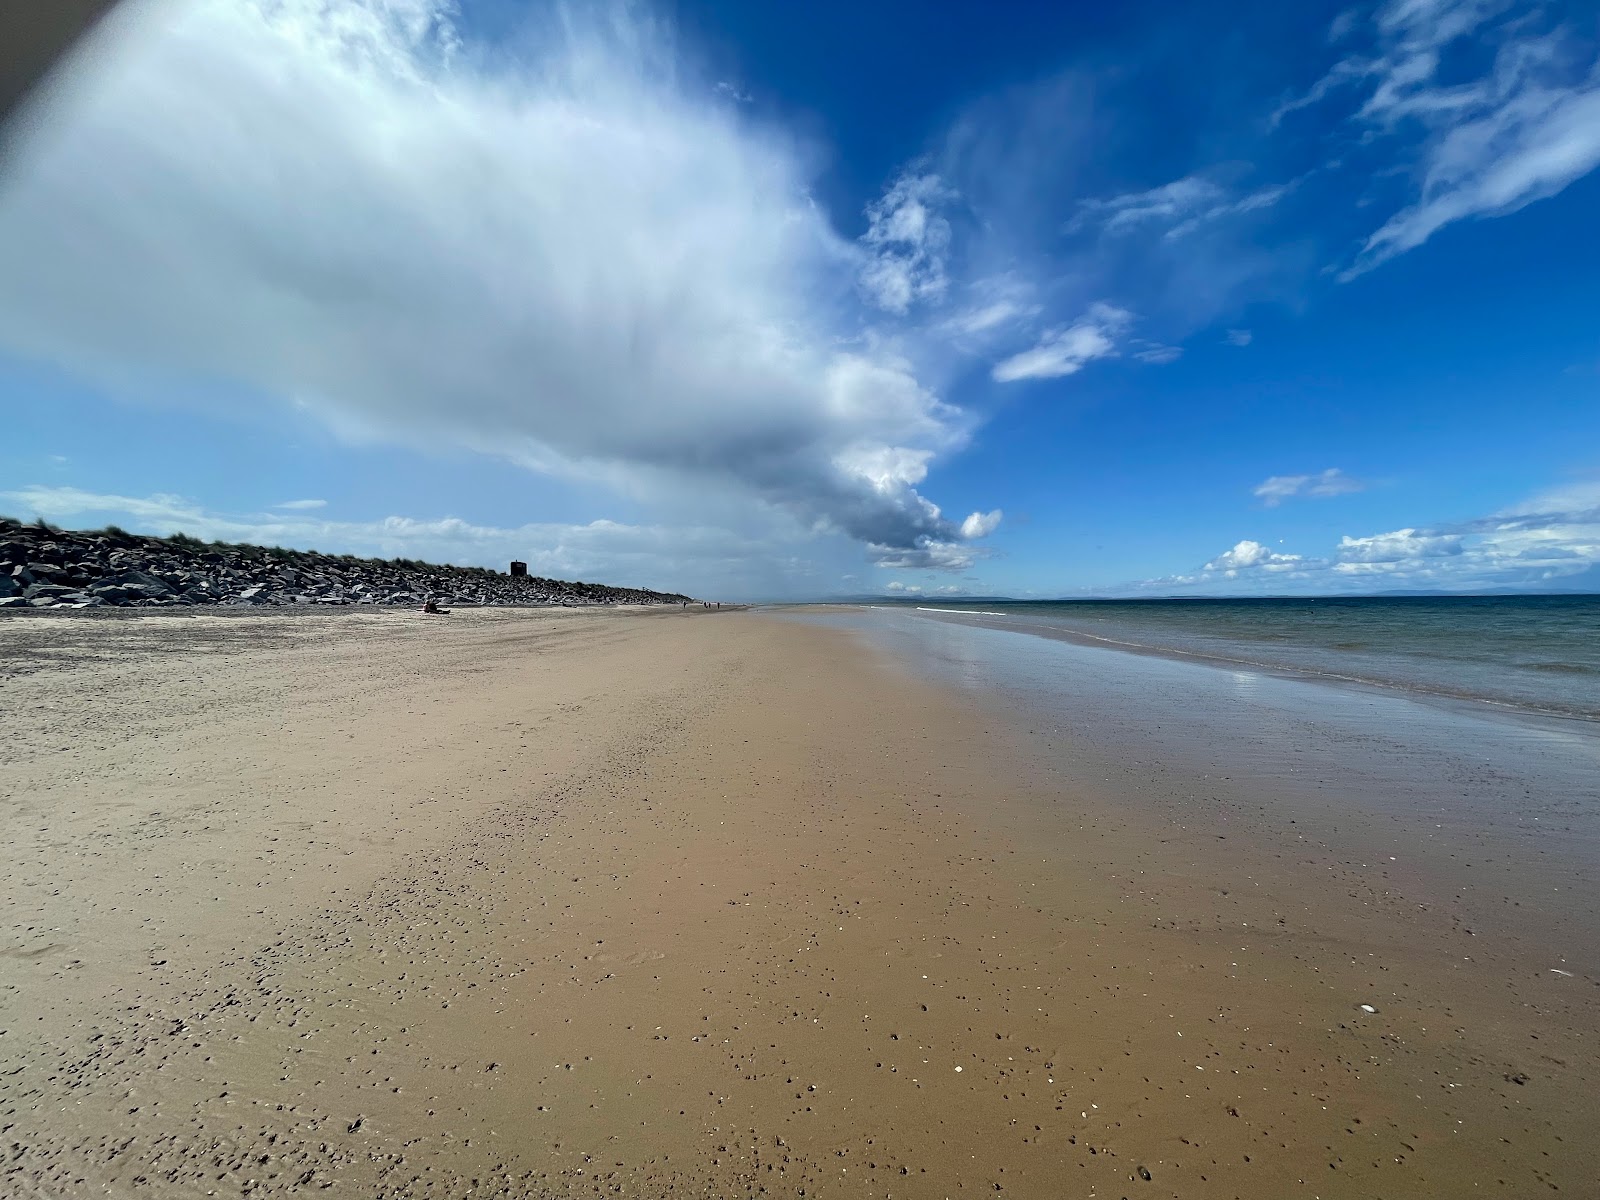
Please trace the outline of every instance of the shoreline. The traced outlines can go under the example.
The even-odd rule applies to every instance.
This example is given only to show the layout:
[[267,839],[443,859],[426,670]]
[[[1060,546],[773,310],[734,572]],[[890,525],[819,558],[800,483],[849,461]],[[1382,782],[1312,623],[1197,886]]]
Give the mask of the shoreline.
[[1584,722],[1556,721],[1380,689],[1326,685],[1293,674],[1232,670],[1168,655],[1129,655],[1068,639],[1006,638],[1000,630],[917,621],[828,621],[890,657],[908,677],[971,694],[1006,723],[1054,746],[1046,754],[1062,777],[1103,801],[1139,810],[1159,805],[1202,821],[1212,815],[1181,798],[1224,786],[1214,800],[1254,809],[1261,821],[1243,832],[1259,841],[1268,818],[1318,827],[1345,859],[1374,855],[1432,862],[1435,902],[1461,903],[1458,892],[1479,893],[1486,881],[1470,874],[1470,863],[1487,855],[1517,862],[1520,881],[1502,903],[1529,905],[1509,923],[1534,929],[1557,915],[1541,896],[1546,880],[1590,902],[1576,910],[1562,904],[1563,925],[1579,924],[1576,946],[1600,945],[1600,731]]
[[[678,612],[481,610],[439,624],[394,611],[56,624],[6,748],[5,799],[17,833],[4,859],[5,950],[0,962],[0,1107],[18,1149],[0,1179],[44,1197],[149,1185],[153,1195],[275,1195],[328,1184],[335,1194],[523,1196],[745,1194],[944,1196],[964,1187],[1029,1196],[1156,1187],[1164,1194],[1453,1195],[1498,1178],[1506,1195],[1580,1185],[1600,1168],[1583,1116],[1599,1075],[1597,965],[1581,944],[1553,975],[1524,908],[1465,932],[1441,877],[1353,856],[1400,834],[1386,815],[1261,790],[1249,765],[1202,784],[1167,732],[1131,727],[1114,743],[1071,721],[1049,725],[985,692],[921,680],[859,635],[757,611],[711,625]],[[1502,889],[1536,886],[1519,867],[1545,844],[1506,829],[1459,867]],[[1443,864],[1475,835],[1452,823],[1427,836]],[[1382,764],[1384,750],[1324,746],[1326,764]],[[37,628],[0,622],[0,668]]]
[[[1114,639],[1067,627],[1020,621],[998,612],[971,612],[975,616],[1001,619],[975,627],[1060,641],[1091,648],[1197,664],[1221,670],[1242,668],[1279,678],[1356,691],[1371,691],[1464,712],[1557,723],[1573,722],[1600,728],[1600,712],[1555,708],[1497,698],[1464,691],[1451,691],[1415,682],[1401,682],[1280,663],[1203,652],[1186,648]],[[962,616],[969,611],[862,604],[769,606],[773,610],[912,612]],[[925,619],[939,620],[941,616],[931,615]]]

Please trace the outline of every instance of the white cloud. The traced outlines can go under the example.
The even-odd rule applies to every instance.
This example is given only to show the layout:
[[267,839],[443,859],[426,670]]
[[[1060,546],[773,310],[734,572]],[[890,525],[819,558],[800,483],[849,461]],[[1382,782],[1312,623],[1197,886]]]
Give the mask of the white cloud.
[[[1580,23],[1551,25],[1541,10],[1520,11],[1502,0],[1390,0],[1373,15],[1376,54],[1341,60],[1307,95],[1280,108],[1275,123],[1297,109],[1319,104],[1345,87],[1359,87],[1365,96],[1354,117],[1372,137],[1422,135],[1415,168],[1416,197],[1370,236],[1341,278],[1349,279],[1426,242],[1436,232],[1455,221],[1504,215],[1555,194],[1600,165],[1600,54]],[[1472,60],[1454,51],[1468,39],[1489,63],[1475,74],[1462,76],[1459,65]]]
[[865,480],[881,492],[892,492],[905,486],[913,486],[922,482],[926,477],[932,451],[865,443],[846,448],[836,456],[836,465],[851,475]]
[[937,213],[937,206],[953,198],[936,174],[907,174],[900,176],[882,198],[867,208],[869,226],[861,240],[870,255],[860,274],[862,288],[872,302],[885,311],[904,316],[917,301],[942,299],[948,286],[946,262],[951,233],[949,222]]
[[1352,477],[1337,468],[1330,468],[1315,474],[1270,477],[1254,488],[1252,493],[1268,507],[1275,507],[1287,499],[1299,497],[1326,498],[1363,491],[1368,486],[1366,482]]
[[1078,322],[1067,328],[1049,332],[1032,348],[1005,359],[994,366],[990,375],[998,382],[1011,382],[1028,379],[1050,379],[1074,374],[1090,361],[1117,354],[1116,340],[1129,326],[1133,317],[1128,311],[1105,303],[1096,303]]
[[985,537],[994,531],[1000,524],[1003,514],[999,508],[986,513],[975,512],[966,517],[960,527],[960,533],[963,538],[970,540]]
[[1462,535],[1465,556],[1487,568],[1540,573],[1538,577],[1554,579],[1600,562],[1600,481],[1590,480],[1553,488],[1484,518],[1462,524],[1449,531]]
[[276,509],[295,511],[304,511],[320,509],[327,506],[327,501],[323,499],[298,499],[279,503],[271,506]]
[[0,349],[91,375],[113,395],[186,394],[194,404],[292,403],[347,436],[468,449],[653,495],[724,497],[735,515],[754,499],[810,529],[839,530],[860,544],[913,553],[959,536],[903,469],[873,474],[859,464],[926,462],[964,446],[971,422],[920,381],[915,365],[863,330],[853,282],[867,255],[879,263],[878,298],[903,307],[943,291],[945,225],[933,210],[939,187],[930,176],[906,177],[875,207],[865,246],[840,236],[811,199],[806,154],[665,56],[670,39],[639,22],[590,31],[580,18],[550,23],[541,60],[488,65],[455,29],[447,0],[197,0],[177,10],[129,7],[12,158],[0,201]]
[[1392,532],[1356,538],[1347,535],[1342,537],[1336,552],[1339,563],[1384,564],[1405,562],[1418,559],[1455,556],[1464,552],[1460,535],[1419,533],[1415,528],[1404,528]]
[[1302,561],[1301,556],[1276,552],[1256,541],[1247,539],[1238,542],[1231,548],[1204,565],[1203,570],[1209,572],[1224,572],[1231,577],[1239,571],[1260,568],[1270,570],[1281,570],[1299,565]]
[[1247,329],[1228,329],[1223,340],[1229,345],[1240,348],[1250,345],[1253,340],[1253,333]]
[[1565,580],[1600,566],[1600,481],[1589,480],[1558,487],[1484,517],[1430,528],[1408,527],[1367,535],[1344,535],[1325,558],[1275,552],[1260,542],[1245,539],[1205,564],[1198,573],[1148,580],[1129,586],[1134,592],[1167,591],[1340,593],[1379,590],[1426,590],[1463,591],[1488,588],[1561,588]]

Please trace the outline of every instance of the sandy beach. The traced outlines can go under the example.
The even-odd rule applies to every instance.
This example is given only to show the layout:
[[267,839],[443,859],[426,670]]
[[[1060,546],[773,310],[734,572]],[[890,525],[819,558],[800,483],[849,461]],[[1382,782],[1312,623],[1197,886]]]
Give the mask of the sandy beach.
[[[1594,864],[1581,840],[1496,834],[1425,811],[1333,806],[1343,770],[1378,771],[1358,747],[1313,747],[1329,804],[1283,799],[1248,772],[1200,780],[1174,772],[1154,730],[1130,729],[1127,746],[1081,744],[975,691],[916,676],[849,630],[764,612],[484,609],[432,621],[410,612],[38,616],[0,622],[0,673],[8,700],[0,772],[7,835],[0,865],[0,1192],[8,1196],[858,1196],[1353,1197],[1597,1195],[1600,997]],[[1427,845],[1414,864],[1391,848]]]

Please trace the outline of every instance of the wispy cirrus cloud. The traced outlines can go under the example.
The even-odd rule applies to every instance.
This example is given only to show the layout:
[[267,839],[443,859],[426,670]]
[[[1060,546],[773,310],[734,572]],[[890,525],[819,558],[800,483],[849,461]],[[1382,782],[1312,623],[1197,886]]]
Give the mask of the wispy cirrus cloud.
[[1347,475],[1340,468],[1329,468],[1319,473],[1269,477],[1253,489],[1253,493],[1267,507],[1274,507],[1291,498],[1327,498],[1364,491],[1369,486],[1367,482]]
[[1132,351],[1132,357],[1141,362],[1154,365],[1163,365],[1176,361],[1182,357],[1183,352],[1181,347],[1151,343]]
[[1131,324],[1133,315],[1125,309],[1098,301],[1075,323],[1065,328],[1048,332],[1031,348],[1017,353],[996,364],[991,371],[992,379],[1001,383],[1058,378],[1076,373],[1093,360],[1118,354],[1118,340]]
[[968,351],[981,352],[996,339],[1010,336],[1039,317],[1044,310],[1037,287],[1014,271],[972,281],[964,287],[960,305],[936,326],[939,333],[954,336]]
[[[1142,241],[1149,247],[1139,265],[1144,271],[1166,271],[1169,258],[1198,264],[1191,276],[1241,269],[1240,245],[1289,256],[1275,267],[1257,261],[1221,298],[1262,299],[1274,287],[1302,291],[1331,255],[1329,274],[1346,283],[1462,221],[1504,216],[1558,193],[1600,166],[1600,29],[1591,22],[1564,20],[1558,6],[1519,6],[1507,0],[1386,0],[1372,9],[1346,9],[1330,26],[1328,43],[1340,56],[1302,93],[1271,111],[1250,160],[1260,164],[1261,181],[1240,187],[1237,162],[1198,163],[1188,173],[1150,187],[1078,200],[1064,229],[1122,245]],[[1320,160],[1309,166],[1299,140],[1308,133],[1326,147]],[[1362,208],[1342,212],[1326,200],[1359,194]],[[1362,220],[1358,245],[1348,249],[1353,220]],[[1316,189],[1318,180],[1339,182],[1338,193]],[[1273,164],[1295,164],[1273,180]],[[1361,212],[1380,213],[1376,227]]]
[[1295,186],[1294,182],[1270,185],[1239,193],[1203,176],[1190,175],[1145,191],[1083,200],[1067,228],[1070,233],[1096,225],[1107,235],[1128,234],[1143,228],[1158,230],[1163,238],[1171,240],[1185,237],[1212,222],[1267,209],[1279,202]]
[[[1413,197],[1369,235],[1339,278],[1348,280],[1422,244],[1446,226],[1463,220],[1504,215],[1554,195],[1600,165],[1600,46],[1592,23],[1560,21],[1551,10],[1520,8],[1502,0],[1389,0],[1373,13],[1369,28],[1371,49],[1342,58],[1303,96],[1284,104],[1273,116],[1275,127],[1293,114],[1353,93],[1358,104],[1349,118],[1368,139],[1413,146]],[[1487,60],[1482,70],[1463,76],[1458,48],[1473,45]],[[1343,18],[1345,37],[1358,25]]]
[[1079,202],[1077,211],[1067,225],[1067,231],[1073,232],[1097,225],[1105,232],[1113,234],[1127,233],[1144,226],[1157,225],[1169,228],[1220,203],[1225,194],[1219,184],[1193,174],[1153,188],[1106,197],[1084,199]]

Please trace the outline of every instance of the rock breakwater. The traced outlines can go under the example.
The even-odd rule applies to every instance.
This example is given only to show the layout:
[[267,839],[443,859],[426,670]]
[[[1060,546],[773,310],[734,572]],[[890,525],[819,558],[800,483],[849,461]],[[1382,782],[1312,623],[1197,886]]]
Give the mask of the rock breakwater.
[[512,576],[485,568],[441,565],[406,559],[374,559],[235,543],[207,542],[180,534],[165,539],[131,534],[114,526],[92,531],[65,531],[40,523],[26,524],[0,517],[0,609],[26,609],[224,605],[419,605],[431,597],[444,604],[513,606],[612,604],[680,604],[689,596],[530,576]]

